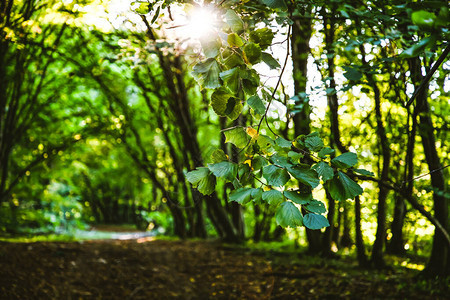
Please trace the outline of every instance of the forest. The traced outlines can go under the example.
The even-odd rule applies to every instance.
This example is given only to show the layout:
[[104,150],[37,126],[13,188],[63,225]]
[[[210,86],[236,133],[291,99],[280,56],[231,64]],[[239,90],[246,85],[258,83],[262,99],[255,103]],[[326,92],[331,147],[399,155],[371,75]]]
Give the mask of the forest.
[[448,299],[450,292],[449,178],[450,172],[450,110],[449,9],[447,1],[406,0],[203,0],[1,0],[0,5],[0,299],[300,299]]

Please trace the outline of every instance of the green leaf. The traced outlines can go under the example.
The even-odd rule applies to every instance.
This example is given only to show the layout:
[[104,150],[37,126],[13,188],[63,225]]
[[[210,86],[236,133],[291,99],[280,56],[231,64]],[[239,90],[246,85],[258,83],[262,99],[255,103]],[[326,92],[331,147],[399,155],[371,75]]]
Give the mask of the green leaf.
[[252,190],[251,196],[254,202],[259,203],[260,203],[261,199],[262,199],[263,191],[261,188],[253,188],[253,192]]
[[265,166],[269,163],[267,161],[264,157],[257,155],[255,156],[254,156],[251,163],[252,165],[253,170],[257,171],[258,170],[263,169],[261,168]]
[[245,63],[242,57],[238,54],[233,52],[233,53],[225,58],[224,61],[225,66],[230,69],[240,65],[244,65]]
[[284,191],[284,196],[292,201],[297,204],[303,205],[308,203],[312,200],[313,200],[312,194],[311,192],[301,193],[295,191],[291,191],[288,190]]
[[353,199],[357,196],[363,194],[363,189],[355,182],[342,172],[338,171],[334,178],[328,182],[328,189],[330,194],[332,198],[336,200],[341,201],[348,199]]
[[258,95],[256,95],[249,97],[247,100],[248,105],[254,110],[257,114],[262,115],[265,113],[266,108],[264,104]]
[[219,55],[222,44],[220,39],[216,38],[217,39],[213,39],[207,38],[209,39],[205,39],[201,40],[202,50],[203,48],[203,53],[205,54],[206,58],[213,58]]
[[236,147],[240,148],[244,148],[247,144],[249,140],[249,136],[246,133],[242,127],[239,127],[235,128],[224,131],[224,134],[226,138],[225,142],[233,143]]
[[261,54],[261,58],[263,62],[267,64],[270,68],[271,69],[275,69],[280,67],[280,66],[279,62],[276,59],[275,60],[271,54],[264,52],[262,53]]
[[227,41],[230,47],[240,47],[244,45],[244,43],[240,37],[235,33],[228,34]]
[[331,160],[332,165],[333,165],[336,167],[346,169],[344,168],[349,168],[353,166],[358,162],[357,155],[354,153],[350,152],[346,152]]
[[220,68],[216,60],[212,58],[208,58],[205,62],[201,62],[195,65],[193,69],[193,74],[200,82],[205,88],[209,88],[213,89],[221,86],[219,79]]
[[222,87],[215,90],[211,96],[211,103],[212,107],[216,114],[229,117],[231,120],[235,120],[239,116],[242,111],[242,105],[238,99],[237,99],[224,88]]
[[226,23],[230,26],[231,30],[236,33],[241,33],[244,29],[244,23],[234,10],[230,9],[228,9],[224,16],[225,16]]
[[232,201],[242,204],[245,204],[251,201],[252,194],[253,192],[253,188],[249,188],[243,187],[245,188],[240,188],[231,192],[229,196],[229,200]]
[[349,67],[345,67],[343,68],[347,71],[344,74],[344,75],[348,80],[357,81],[361,79],[363,75],[360,71],[355,68]]
[[411,19],[413,23],[421,28],[432,28],[434,24],[436,19],[436,15],[430,12],[423,10],[419,10],[421,11],[416,11],[411,14]]
[[317,172],[311,169],[306,169],[298,167],[292,167],[288,169],[288,170],[291,175],[298,180],[303,183],[310,186],[313,188],[317,187],[320,183]]
[[251,64],[255,64],[261,61],[261,49],[259,45],[254,43],[249,43],[244,46],[243,51],[244,59],[246,58],[247,61]]
[[207,176],[200,180],[197,187],[198,191],[202,193],[204,195],[208,195],[212,194],[215,190],[216,182],[216,178],[213,174],[209,173]]
[[292,163],[289,162],[287,157],[281,155],[277,153],[276,153],[270,157],[271,162],[276,165],[286,168],[292,167]]
[[304,208],[310,212],[315,213],[321,214],[326,212],[327,211],[323,202],[316,200],[313,199],[307,204],[303,206]]
[[211,155],[211,159],[213,163],[217,163],[228,160],[227,156],[222,149],[216,149]]
[[436,42],[436,38],[435,36],[431,36],[423,39],[404,51],[399,55],[402,57],[407,58],[416,57],[428,47],[432,46]]
[[281,137],[278,137],[275,141],[276,145],[277,145],[282,148],[285,148],[290,149],[292,145],[292,142],[285,139]]
[[369,176],[375,176],[375,174],[374,173],[364,169],[353,169],[353,171],[362,175]]
[[324,146],[324,144],[321,138],[317,136],[307,136],[304,141],[306,147],[311,151],[315,152],[319,152]]
[[271,8],[287,9],[287,6],[284,0],[260,0],[261,2]]
[[232,92],[237,93],[239,90],[239,78],[240,80],[239,71],[239,67],[238,69],[237,67],[232,69],[221,72],[219,75],[226,85]]
[[328,165],[328,163],[321,161],[313,166],[312,169],[314,169],[318,174],[321,179],[322,177],[323,182],[325,182],[333,178],[334,174],[334,172],[333,168]]
[[263,192],[262,196],[262,200],[263,200],[269,203],[269,205],[273,205],[276,206],[283,202],[284,198],[282,193],[280,191],[271,189],[273,190],[271,190]]
[[293,151],[289,151],[288,153],[288,157],[292,159],[290,160],[295,163],[299,163],[301,158],[305,157],[304,156],[302,153],[298,153]]
[[327,157],[325,156],[330,156],[330,155],[334,154],[335,150],[328,147],[325,147],[323,148],[319,151],[318,156],[323,159]]
[[217,177],[222,177],[229,180],[229,181],[233,181],[236,177],[237,176],[238,166],[235,164],[227,161],[223,161],[215,164],[212,164],[208,165],[210,171]]
[[268,184],[272,186],[283,186],[289,181],[290,177],[288,173],[285,169],[280,168],[273,165],[268,165],[263,168],[263,176],[267,181]]
[[186,178],[189,182],[195,186],[196,185],[197,185],[199,181],[206,177],[210,172],[208,168],[204,167],[200,167],[195,170],[191,171],[186,174]]
[[257,43],[262,48],[260,49],[265,49],[269,47],[272,43],[272,41],[274,37],[274,33],[270,28],[264,27],[266,28],[262,28],[255,30],[251,31],[249,37],[251,42]]
[[323,215],[310,213],[304,216],[303,221],[304,226],[310,229],[315,230],[330,226],[329,221]]
[[273,149],[272,148],[274,145],[275,144],[273,140],[269,137],[265,135],[261,135],[261,133],[257,138],[257,143],[261,150],[268,152],[272,152]]
[[277,208],[276,215],[275,214],[277,224],[283,227],[290,227],[294,228],[303,224],[302,221],[303,218],[301,213],[297,207],[292,203],[288,201],[287,201],[283,203]]

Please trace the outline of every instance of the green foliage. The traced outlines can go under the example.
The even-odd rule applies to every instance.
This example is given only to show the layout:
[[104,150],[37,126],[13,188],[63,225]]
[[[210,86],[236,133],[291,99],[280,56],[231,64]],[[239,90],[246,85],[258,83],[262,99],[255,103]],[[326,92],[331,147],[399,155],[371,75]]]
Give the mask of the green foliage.
[[283,202],[278,208],[275,216],[277,224],[283,227],[294,227],[301,226],[303,223],[303,217],[298,208],[292,203],[288,201],[287,202]]

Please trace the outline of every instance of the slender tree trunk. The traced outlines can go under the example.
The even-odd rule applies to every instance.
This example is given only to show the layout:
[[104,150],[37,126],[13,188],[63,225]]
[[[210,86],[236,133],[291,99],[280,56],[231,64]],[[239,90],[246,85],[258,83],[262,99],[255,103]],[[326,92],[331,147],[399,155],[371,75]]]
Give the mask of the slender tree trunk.
[[[366,74],[369,86],[371,87],[374,93],[376,126],[376,132],[379,144],[381,149],[380,154],[382,160],[382,164],[380,178],[381,181],[388,181],[389,177],[390,159],[391,154],[385,128],[383,123],[383,119],[381,109],[381,94],[373,75],[369,74]],[[385,240],[386,240],[386,204],[389,189],[383,185],[379,185],[377,213],[377,225],[376,238],[372,250],[371,262],[375,268],[382,268],[386,265],[383,256]],[[364,47],[360,45],[360,50],[362,57],[362,64],[365,65],[367,64]]]
[[[312,33],[311,20],[306,18],[295,17],[293,20],[291,40],[292,50],[293,70],[295,95],[296,95],[295,107],[297,111],[293,118],[294,122],[294,130],[295,136],[302,134],[310,134],[310,113],[311,109],[308,100],[305,96],[306,95],[307,73],[307,61],[310,50],[309,46],[309,42]],[[309,253],[318,254],[322,250],[321,233],[319,230],[312,230],[305,228],[309,246]]]
[[[430,172],[431,180],[431,184],[434,190],[433,196],[434,202],[434,211],[435,217],[441,224],[444,228],[448,230],[448,200],[445,196],[448,186],[445,180],[443,171],[437,151],[433,124],[431,118],[430,109],[427,98],[428,96],[428,87],[425,87],[416,99],[416,107],[418,111],[419,119],[418,131],[421,138],[427,164]],[[432,251],[430,258],[426,267],[422,274],[427,277],[444,276],[450,275],[449,248],[444,236],[439,230],[435,229]],[[409,60],[409,64],[412,80],[417,88],[423,79],[421,72],[421,64],[419,58],[413,58]]]
[[389,242],[386,249],[389,253],[397,255],[401,255],[405,254],[403,232],[403,227],[404,221],[406,214],[406,205],[404,199],[401,195],[396,195],[395,198],[394,217],[391,225],[391,229],[392,237]]
[[368,258],[366,254],[365,249],[361,227],[361,205],[359,196],[355,196],[355,241],[357,252],[357,257],[358,263],[360,267],[368,267],[369,263]]
[[349,214],[350,210],[349,207],[348,202],[344,201],[343,204],[343,213],[342,211],[343,219],[343,228],[342,237],[340,241],[342,247],[350,247],[354,244],[353,243],[350,232],[350,223]]

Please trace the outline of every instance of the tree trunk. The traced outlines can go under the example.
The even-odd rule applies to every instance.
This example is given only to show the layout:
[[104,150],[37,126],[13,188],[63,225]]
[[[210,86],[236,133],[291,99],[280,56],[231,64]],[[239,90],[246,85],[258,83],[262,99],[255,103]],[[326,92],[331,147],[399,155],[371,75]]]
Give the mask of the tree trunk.
[[[296,97],[295,104],[296,113],[293,118],[294,122],[294,127],[295,137],[301,134],[310,134],[310,106],[307,98],[306,97],[307,71],[307,61],[310,50],[309,46],[309,42],[312,33],[311,20],[307,18],[296,17],[293,20],[291,40],[292,50],[293,71],[294,83],[294,89]],[[321,231],[317,230],[312,230],[305,228],[309,246],[309,252],[312,253],[317,254],[322,250],[321,235]]]
[[360,200],[359,196],[355,196],[355,242],[357,250],[357,257],[358,263],[360,267],[368,267],[369,263],[368,258],[365,251],[365,246],[363,241],[363,237],[361,229],[361,207]]
[[[389,178],[390,158],[391,154],[385,128],[383,123],[383,119],[381,109],[381,95],[375,79],[372,74],[366,74],[369,86],[371,87],[374,93],[376,126],[376,133],[381,150],[380,151],[380,159],[382,159],[382,164],[380,178],[381,182],[386,182]],[[372,250],[371,262],[375,268],[382,268],[386,265],[383,256],[385,240],[386,240],[386,202],[389,191],[389,189],[383,185],[379,185],[377,213],[377,225],[376,238]],[[360,45],[360,50],[362,57],[362,64],[367,66],[364,47]]]
[[[444,175],[436,147],[436,143],[434,133],[434,127],[431,118],[430,109],[427,98],[428,85],[416,98],[417,103],[416,107],[418,111],[419,119],[418,131],[421,138],[426,160],[431,176],[431,184],[434,190],[433,196],[435,217],[445,229],[448,229],[448,201],[444,194],[448,187],[445,180]],[[435,229],[433,244],[431,255],[427,265],[422,274],[427,277],[446,276],[450,275],[449,248],[444,236],[439,230]],[[417,88],[423,79],[421,72],[421,64],[419,58],[413,58],[409,60],[409,64],[412,81]]]

